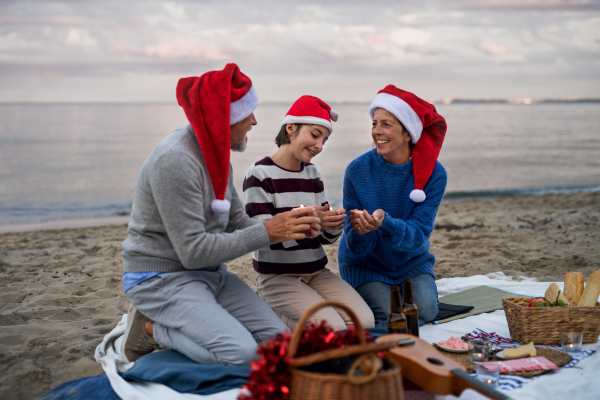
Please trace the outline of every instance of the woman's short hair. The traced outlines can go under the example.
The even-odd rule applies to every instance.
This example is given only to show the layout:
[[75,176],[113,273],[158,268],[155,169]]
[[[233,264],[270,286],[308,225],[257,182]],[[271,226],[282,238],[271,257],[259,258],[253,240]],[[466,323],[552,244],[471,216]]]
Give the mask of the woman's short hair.
[[[289,144],[290,142],[290,135],[288,135],[286,128],[287,124],[283,124],[285,125],[282,125],[280,130],[275,139],[275,144],[279,147],[280,147],[285,144]],[[294,123],[295,127],[296,127],[295,130],[292,135],[296,135],[303,124],[299,123]]]

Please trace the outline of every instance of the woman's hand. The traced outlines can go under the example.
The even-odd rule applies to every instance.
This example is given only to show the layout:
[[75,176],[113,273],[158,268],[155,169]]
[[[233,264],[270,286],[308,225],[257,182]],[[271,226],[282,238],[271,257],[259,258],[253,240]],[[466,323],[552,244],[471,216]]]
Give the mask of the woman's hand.
[[374,212],[372,216],[365,210],[350,210],[350,223],[354,231],[359,234],[366,234],[376,230],[380,227],[383,222],[385,218],[385,212],[381,209],[379,209]]
[[328,204],[324,206],[316,206],[317,215],[320,219],[321,231],[333,230],[339,230],[343,229],[344,224],[346,216],[344,209],[332,210]]

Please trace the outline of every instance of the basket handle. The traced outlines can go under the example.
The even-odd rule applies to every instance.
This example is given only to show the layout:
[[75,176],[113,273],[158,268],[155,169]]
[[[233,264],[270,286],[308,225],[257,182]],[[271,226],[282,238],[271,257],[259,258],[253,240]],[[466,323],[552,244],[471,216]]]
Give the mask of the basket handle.
[[[372,381],[383,367],[381,359],[373,352],[365,353],[358,357],[352,364],[347,374],[349,382],[356,385],[362,385]],[[359,370],[368,373],[365,375],[358,375],[354,373]]]
[[339,308],[346,312],[353,322],[355,326],[356,333],[360,343],[365,344],[367,343],[363,327],[356,315],[349,307],[342,303],[334,301],[324,301],[311,306],[303,315],[298,323],[289,343],[287,355],[288,358],[293,358],[296,354],[300,339],[304,330],[306,324],[310,317],[317,311],[322,308],[331,307]]

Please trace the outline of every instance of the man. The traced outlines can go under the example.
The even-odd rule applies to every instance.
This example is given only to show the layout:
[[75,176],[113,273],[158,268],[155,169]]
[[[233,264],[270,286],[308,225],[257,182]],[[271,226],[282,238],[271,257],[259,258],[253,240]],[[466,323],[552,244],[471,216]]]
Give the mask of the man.
[[251,81],[235,64],[228,64],[223,70],[209,72],[199,77],[182,78],[177,85],[177,98],[191,125],[174,131],[155,147],[142,167],[136,187],[128,238],[123,242],[124,272],[124,289],[131,303],[126,331],[122,340],[122,356],[126,362],[132,362],[159,347],[173,349],[200,363],[245,364],[255,357],[256,345],[287,328],[258,295],[234,274],[228,272],[224,263],[272,243],[315,236],[320,227],[314,208],[309,207],[282,213],[263,223],[249,219],[232,183],[232,172],[229,160],[230,150],[243,151],[247,140],[246,134],[257,123],[253,113],[259,102]]

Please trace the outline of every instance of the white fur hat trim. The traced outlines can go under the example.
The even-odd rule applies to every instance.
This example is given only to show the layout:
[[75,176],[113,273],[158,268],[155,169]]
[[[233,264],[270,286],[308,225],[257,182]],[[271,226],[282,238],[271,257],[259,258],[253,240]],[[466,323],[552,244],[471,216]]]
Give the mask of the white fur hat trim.
[[230,106],[230,125],[232,125],[243,120],[252,114],[252,113],[256,108],[259,102],[254,86],[251,86],[247,93],[238,100],[231,103]]
[[405,101],[398,97],[387,93],[378,93],[375,97],[369,108],[369,113],[372,119],[374,116],[374,112],[376,108],[382,108],[393,114],[404,126],[407,129],[411,136],[413,144],[417,142],[420,138],[423,129],[423,125],[418,115]]

